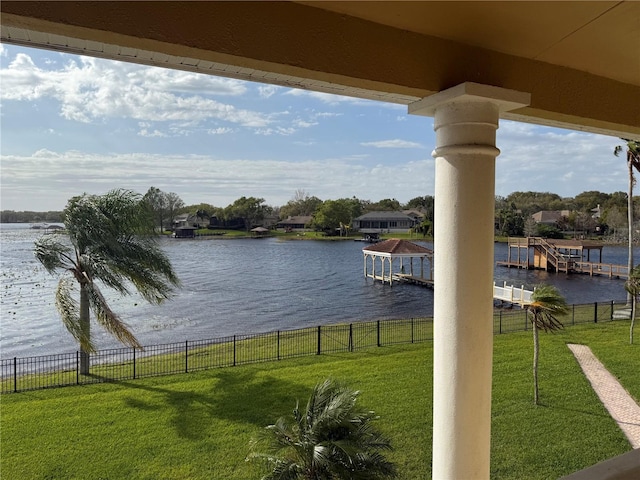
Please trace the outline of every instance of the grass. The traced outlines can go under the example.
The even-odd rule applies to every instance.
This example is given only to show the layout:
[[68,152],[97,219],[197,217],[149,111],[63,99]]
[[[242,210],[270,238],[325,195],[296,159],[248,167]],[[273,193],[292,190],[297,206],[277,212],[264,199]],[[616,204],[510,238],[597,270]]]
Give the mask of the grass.
[[[395,450],[388,457],[397,464],[403,480],[430,478],[431,446],[432,344],[426,343],[363,350],[359,352],[289,359],[284,361],[123,382],[29,392],[1,397],[0,467],[3,478],[120,479],[258,479],[257,465],[245,462],[250,436],[282,415],[290,414],[297,398],[304,402],[315,383],[332,376],[363,392],[359,400],[381,416],[377,426],[391,439]],[[640,347],[628,345],[628,321],[571,327],[556,335],[541,335],[540,383],[541,407],[532,405],[531,355],[532,341],[530,331],[495,337],[492,442],[492,479],[556,478],[631,449],[627,441],[599,402],[565,343],[586,343],[638,400],[640,387],[637,375]]]

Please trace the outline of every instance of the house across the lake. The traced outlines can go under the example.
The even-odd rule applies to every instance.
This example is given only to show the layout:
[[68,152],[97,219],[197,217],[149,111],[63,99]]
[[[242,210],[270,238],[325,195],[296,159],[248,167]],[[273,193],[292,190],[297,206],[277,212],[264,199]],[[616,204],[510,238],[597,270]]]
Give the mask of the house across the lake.
[[363,215],[354,219],[352,225],[353,229],[359,231],[364,234],[373,233],[404,233],[419,223],[417,219],[404,213],[397,211],[374,211]]
[[309,230],[309,225],[314,217],[311,216],[288,216],[287,219],[277,222],[276,227],[277,229],[281,229],[289,232],[294,231],[304,231]]

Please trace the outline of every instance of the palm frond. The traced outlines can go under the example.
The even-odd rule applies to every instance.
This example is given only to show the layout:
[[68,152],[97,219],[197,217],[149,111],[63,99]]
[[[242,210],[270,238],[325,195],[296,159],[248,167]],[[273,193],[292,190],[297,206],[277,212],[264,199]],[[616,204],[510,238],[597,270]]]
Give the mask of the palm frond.
[[88,296],[90,308],[94,312],[97,322],[101,325],[118,340],[122,343],[133,348],[142,349],[142,346],[137,339],[129,329],[127,325],[122,321],[116,313],[112,311],[96,284],[92,282],[88,282],[85,286]]
[[632,269],[626,282],[624,286],[625,290],[632,295],[636,296],[640,294],[640,265],[638,265]]
[[569,310],[565,300],[555,286],[549,285],[540,285],[535,287],[532,297],[532,303],[526,307],[534,328],[547,332],[551,332],[559,330],[563,328],[563,323],[556,317],[566,314]]
[[72,267],[74,263],[72,259],[73,252],[70,247],[49,236],[43,236],[35,241],[34,254],[36,258],[45,268],[50,273],[54,273],[56,269],[61,268],[67,269]]
[[58,284],[55,296],[55,301],[56,307],[61,316],[62,321],[65,327],[78,343],[83,351],[88,352],[95,352],[96,348],[91,339],[81,327],[79,305],[74,299],[72,295],[77,293],[75,280],[69,277],[62,277]]

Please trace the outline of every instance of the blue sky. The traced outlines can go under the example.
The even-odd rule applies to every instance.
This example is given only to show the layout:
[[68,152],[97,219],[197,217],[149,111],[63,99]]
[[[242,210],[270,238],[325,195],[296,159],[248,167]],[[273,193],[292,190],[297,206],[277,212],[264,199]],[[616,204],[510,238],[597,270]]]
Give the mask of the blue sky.
[[[299,189],[324,200],[355,196],[374,201],[393,197],[404,203],[414,197],[434,194],[434,161],[431,155],[435,141],[432,118],[407,115],[407,106],[395,105],[217,77],[0,44],[1,209],[46,211],[63,209],[68,198],[85,192],[100,194],[114,188],[128,188],[143,194],[151,186],[176,193],[188,204],[206,202],[222,208],[242,196],[262,197],[271,206],[284,205]],[[627,190],[626,164],[611,154],[620,139],[502,120],[496,141],[502,152],[497,161],[496,194],[505,196],[514,191],[547,191],[571,197],[591,189],[609,193]]]

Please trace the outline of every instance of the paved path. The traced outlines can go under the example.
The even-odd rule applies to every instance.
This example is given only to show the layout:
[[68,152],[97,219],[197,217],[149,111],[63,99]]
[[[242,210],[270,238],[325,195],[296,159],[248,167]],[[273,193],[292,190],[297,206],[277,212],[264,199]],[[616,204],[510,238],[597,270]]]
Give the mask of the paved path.
[[640,407],[615,378],[592,353],[589,347],[584,345],[568,344],[569,348],[572,352],[580,365],[585,375],[603,404],[625,434],[634,450],[640,448]]

